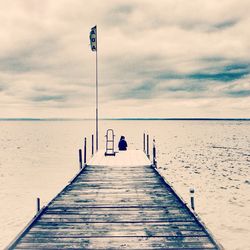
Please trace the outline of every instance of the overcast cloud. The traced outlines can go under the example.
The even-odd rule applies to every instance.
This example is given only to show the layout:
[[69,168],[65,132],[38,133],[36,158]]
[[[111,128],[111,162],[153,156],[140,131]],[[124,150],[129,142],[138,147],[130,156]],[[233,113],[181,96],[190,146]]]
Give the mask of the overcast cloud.
[[67,117],[84,118],[95,117],[95,53],[89,49],[89,29],[97,24],[98,28],[98,40],[100,99],[100,117],[250,117],[250,0],[161,0],[155,1],[147,0],[127,1],[117,0],[93,1],[77,0],[16,0],[10,1],[0,0],[1,45],[0,50],[0,117]]

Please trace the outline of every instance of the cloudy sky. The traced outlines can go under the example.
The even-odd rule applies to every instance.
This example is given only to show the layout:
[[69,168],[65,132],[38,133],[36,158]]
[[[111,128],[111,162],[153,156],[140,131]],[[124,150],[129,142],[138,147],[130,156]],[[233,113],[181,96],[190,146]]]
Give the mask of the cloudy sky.
[[100,117],[244,117],[250,118],[250,0],[157,0],[107,0],[103,1],[93,0],[14,0],[10,1],[0,0],[0,21],[1,25],[0,40],[0,117],[35,117],[44,118],[59,117],[92,118],[95,114],[95,53],[89,49],[89,29],[97,24],[98,32]]

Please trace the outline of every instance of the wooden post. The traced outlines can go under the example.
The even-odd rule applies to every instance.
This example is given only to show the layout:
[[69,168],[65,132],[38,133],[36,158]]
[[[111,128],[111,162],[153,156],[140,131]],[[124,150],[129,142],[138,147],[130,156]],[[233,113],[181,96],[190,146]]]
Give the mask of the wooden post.
[[143,149],[144,153],[146,153],[146,149],[145,140],[146,140],[145,136],[146,136],[144,132],[143,134]]
[[191,203],[191,207],[194,211],[195,210],[194,197],[194,192],[195,192],[193,188],[190,188],[190,197],[191,201],[190,199]]
[[80,169],[82,169],[82,151],[83,150],[79,149],[79,161]]
[[155,139],[153,139],[153,163],[154,167],[157,167],[156,154],[156,148],[155,143]]
[[38,196],[37,201],[37,213],[39,213],[40,209],[40,198]]
[[84,167],[86,165],[87,159],[87,139],[85,136],[84,143]]
[[147,157],[150,158],[149,151],[149,135],[147,133]]
[[92,134],[92,157],[94,154],[94,134]]

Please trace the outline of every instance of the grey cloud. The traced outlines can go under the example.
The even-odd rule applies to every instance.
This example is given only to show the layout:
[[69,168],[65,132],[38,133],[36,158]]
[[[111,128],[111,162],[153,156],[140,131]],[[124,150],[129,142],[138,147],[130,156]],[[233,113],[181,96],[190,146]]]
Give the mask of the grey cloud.
[[195,22],[190,22],[180,23],[179,26],[184,29],[189,30],[194,30],[206,32],[215,32],[220,31],[225,29],[230,28],[237,24],[239,21],[238,19],[234,19],[232,20],[225,20],[217,22],[210,21],[206,20],[198,20]]
[[156,92],[156,90],[155,90],[157,86],[156,82],[152,81],[149,80],[149,81],[142,82],[138,84],[134,84],[138,86],[134,87],[129,87],[129,89],[125,83],[124,87],[117,90],[113,96],[114,99],[149,99],[153,98],[153,97]]
[[129,17],[133,12],[134,8],[135,10],[135,5],[123,4],[111,8],[107,10],[106,14],[104,18],[104,22],[109,25],[114,26],[122,25],[127,23],[129,19]]
[[32,101],[37,102],[45,102],[52,101],[63,102],[67,100],[67,96],[65,95],[40,95],[38,96],[33,96],[31,99]]
[[134,5],[130,5],[126,4],[124,5],[120,5],[116,7],[112,10],[112,12],[119,15],[119,14],[123,15],[127,15],[131,14],[135,7]]
[[226,58],[218,56],[208,56],[210,57],[206,57],[200,58],[201,63],[202,62],[210,62],[214,63],[223,62],[227,60]]
[[[201,80],[205,81],[206,80],[210,80],[222,82],[228,82],[237,80],[246,76],[250,73],[250,69],[249,64],[241,63],[237,64],[230,64],[222,67],[220,66],[218,67],[214,66],[211,68],[207,68],[204,70],[188,74],[184,74],[176,72],[163,72],[156,76],[157,79],[188,79]],[[216,72],[212,71],[216,70]]]
[[245,72],[246,74],[250,73],[250,64],[248,63],[233,63],[228,65],[227,65],[223,68],[227,71],[231,71],[230,72],[234,71],[238,71]]
[[0,81],[0,92],[2,92],[8,89],[9,85],[8,87],[8,83],[7,85],[6,83],[1,81],[1,78]]
[[48,91],[48,88],[43,86],[34,86],[33,89],[34,91],[39,92],[44,92]]
[[250,96],[250,90],[229,90],[231,91],[227,91],[224,93],[230,96],[237,97],[246,97]]
[[211,80],[224,82],[228,82],[233,81],[237,79],[239,79],[243,77],[249,73],[247,72],[222,72],[218,73],[196,73],[188,75],[187,78],[199,80]]
[[8,55],[0,56],[0,70],[4,72],[4,71],[14,73],[31,72],[37,70],[41,70],[48,69],[52,66],[48,64],[48,60],[58,49],[57,40],[54,38],[49,37],[28,45],[24,49],[23,47],[17,50],[11,51]]
[[234,19],[232,20],[226,20],[215,24],[214,27],[218,29],[224,29],[229,28],[237,24],[238,22],[238,20]]
[[136,96],[138,98],[148,99],[148,98],[153,96],[154,94],[154,90],[156,86],[156,83],[151,81],[146,81],[140,85],[132,89],[131,88],[130,94],[129,92],[130,97]]
[[62,83],[60,80],[56,79],[47,82],[45,78],[43,82],[39,82],[35,85],[31,85],[29,93],[25,95],[25,92],[23,98],[28,100],[30,102],[40,103],[41,104],[48,107],[51,106],[60,108],[69,107],[73,107],[79,105],[84,99],[86,102],[86,107],[93,101],[94,95],[94,84],[92,88],[84,85],[73,85],[69,83]]
[[167,90],[171,92],[190,92],[199,93],[205,90],[206,90],[206,86],[199,82],[195,82],[197,83],[190,83],[186,84],[186,83],[180,86],[173,86],[167,87]]
[[0,70],[2,71],[14,73],[18,73],[30,71],[34,70],[36,67],[27,61],[27,58],[18,57],[10,56],[11,57],[1,58],[0,61]]
[[[157,66],[152,68],[145,62],[145,58],[135,58],[136,64],[140,65],[140,69],[136,70],[136,67],[126,64],[123,68],[129,67],[128,74],[134,73],[130,83],[127,77],[127,82],[122,85],[121,89],[116,89],[114,95],[116,99],[132,99],[130,98],[139,99],[151,99],[164,94],[179,98],[183,97],[190,98],[209,97],[218,95],[224,96],[225,92],[221,91],[214,93],[211,90],[213,86],[227,85],[237,80],[246,78],[250,71],[249,63],[243,62],[227,63],[231,60],[220,58],[209,58],[214,65],[211,67],[206,67],[199,71],[187,74],[175,71],[170,71],[157,69]],[[138,79],[138,77],[145,79],[139,84],[132,79]],[[159,87],[159,84],[163,81],[165,81],[165,86]],[[178,80],[178,83],[174,82],[174,86],[171,80]],[[216,66],[218,60],[220,66]],[[127,74],[123,74],[122,77],[124,78]],[[233,98],[234,94],[230,94]],[[151,57],[154,58],[158,59],[158,57]],[[119,79],[115,80],[119,82]],[[199,61],[204,59],[201,58]]]
[[185,77],[185,75],[180,73],[174,72],[162,72],[164,73],[159,73],[159,74],[155,76],[155,78],[160,80],[165,79],[163,80],[172,79],[184,79]]
[[212,72],[212,71],[217,68],[215,67],[212,69],[207,69],[206,72],[200,72],[194,73],[187,75],[187,78],[201,80],[212,80],[222,82],[229,82],[237,80],[247,76],[250,72],[250,68],[249,64],[245,63],[234,63],[221,67],[216,67],[219,69],[215,70],[218,72]]

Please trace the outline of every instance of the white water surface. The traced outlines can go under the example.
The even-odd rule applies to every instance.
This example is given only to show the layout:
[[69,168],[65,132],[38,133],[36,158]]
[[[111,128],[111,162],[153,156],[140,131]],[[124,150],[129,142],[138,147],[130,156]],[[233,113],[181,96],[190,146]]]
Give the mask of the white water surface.
[[[116,136],[116,143],[121,135],[125,135],[130,149],[143,149],[143,132],[149,132],[151,141],[155,137],[157,146],[158,166],[161,172],[183,198],[189,204],[189,188],[195,188],[195,205],[196,211],[208,228],[219,242],[228,250],[245,249],[250,249],[250,201],[250,178],[249,174],[250,162],[250,121],[100,121],[100,148],[104,147],[105,131],[109,128],[114,128]],[[1,227],[0,236],[0,249],[4,248],[24,227],[36,213],[36,197],[40,197],[43,205],[47,204],[68,182],[77,172],[79,168],[78,159],[78,149],[82,147],[84,136],[88,137],[88,155],[90,155],[90,141],[95,125],[94,121],[0,121],[0,223]]]

